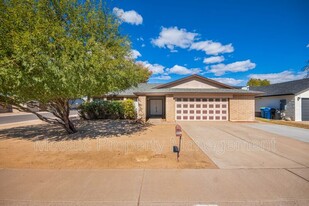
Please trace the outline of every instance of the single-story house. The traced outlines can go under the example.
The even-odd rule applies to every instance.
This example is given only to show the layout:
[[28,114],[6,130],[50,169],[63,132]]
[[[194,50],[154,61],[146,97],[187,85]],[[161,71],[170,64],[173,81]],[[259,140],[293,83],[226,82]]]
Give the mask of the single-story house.
[[260,107],[269,107],[277,109],[283,112],[286,118],[290,118],[291,120],[298,121],[309,121],[309,78],[292,81],[274,84],[268,86],[254,87],[250,87],[250,90],[265,92],[257,96],[256,97],[256,101],[255,108],[256,114],[260,114]]
[[254,107],[255,103],[255,96],[261,93],[261,92],[243,90],[197,75],[193,75],[188,77],[184,78],[164,84],[154,84],[144,83],[140,84],[136,87],[111,95],[102,97],[105,99],[122,99],[129,98],[135,100],[138,108],[138,117],[144,120],[152,118],[161,118],[167,121],[179,121],[183,120],[190,121],[253,121],[255,117]]

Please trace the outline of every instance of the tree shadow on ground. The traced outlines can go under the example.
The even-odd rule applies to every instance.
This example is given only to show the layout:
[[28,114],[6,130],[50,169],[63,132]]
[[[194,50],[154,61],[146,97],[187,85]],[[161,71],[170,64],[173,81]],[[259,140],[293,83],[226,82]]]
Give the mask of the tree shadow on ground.
[[138,132],[145,131],[152,124],[145,124],[139,123],[135,121],[129,120],[73,120],[74,124],[78,130],[78,132],[74,134],[67,134],[61,126],[48,124],[42,124],[36,125],[24,126],[13,128],[0,130],[0,140],[15,138],[18,139],[25,139],[33,141],[44,140],[54,141],[69,140],[78,140],[86,138],[99,138],[114,137],[124,135],[130,135]]

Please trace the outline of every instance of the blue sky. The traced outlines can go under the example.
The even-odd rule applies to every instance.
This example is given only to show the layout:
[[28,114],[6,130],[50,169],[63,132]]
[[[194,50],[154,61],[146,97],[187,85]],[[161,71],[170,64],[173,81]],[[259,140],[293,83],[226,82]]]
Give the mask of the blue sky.
[[256,1],[240,0],[216,0],[212,1],[204,0],[193,0],[189,1],[181,0],[113,0],[106,4],[122,22],[120,27],[121,33],[128,35],[132,42],[132,55],[138,62],[143,64],[154,72],[148,82],[166,82],[187,76],[194,73],[232,85],[245,85],[249,77],[268,79],[273,83],[303,78],[305,74],[301,69],[309,59],[309,0],[260,0]]

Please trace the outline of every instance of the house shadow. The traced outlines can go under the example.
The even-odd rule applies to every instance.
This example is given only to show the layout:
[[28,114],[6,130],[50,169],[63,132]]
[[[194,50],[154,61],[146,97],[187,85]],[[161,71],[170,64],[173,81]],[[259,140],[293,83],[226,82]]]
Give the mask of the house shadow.
[[49,124],[44,124],[25,126],[18,127],[0,130],[0,140],[9,139],[26,139],[32,141],[47,140],[51,141],[72,140],[80,140],[86,138],[104,138],[117,137],[123,135],[129,135],[143,131],[144,131],[149,127],[153,125],[149,124],[145,124],[130,120],[73,120],[73,122],[78,131],[77,133],[73,134],[67,134],[65,130],[61,126]]

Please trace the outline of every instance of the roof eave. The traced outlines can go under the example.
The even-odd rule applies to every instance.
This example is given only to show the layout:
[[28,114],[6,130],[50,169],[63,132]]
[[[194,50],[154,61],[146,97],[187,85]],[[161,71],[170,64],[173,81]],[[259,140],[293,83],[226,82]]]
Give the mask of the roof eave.
[[133,93],[137,96],[146,95],[163,95],[180,94],[186,94],[190,93],[201,94],[220,94],[224,95],[225,94],[242,95],[252,96],[256,96],[260,94],[262,94],[262,92],[240,92],[242,93],[234,92],[206,92],[202,91],[190,92],[181,91],[177,92],[178,91],[164,92],[153,92],[150,91],[146,92],[137,92]]
[[309,88],[306,89],[299,92],[295,93],[295,95],[298,95],[307,91],[309,91]]
[[293,93],[284,93],[280,94],[274,94],[266,95],[268,94],[263,95],[259,95],[256,97],[270,97],[281,96],[294,95],[296,94]]

